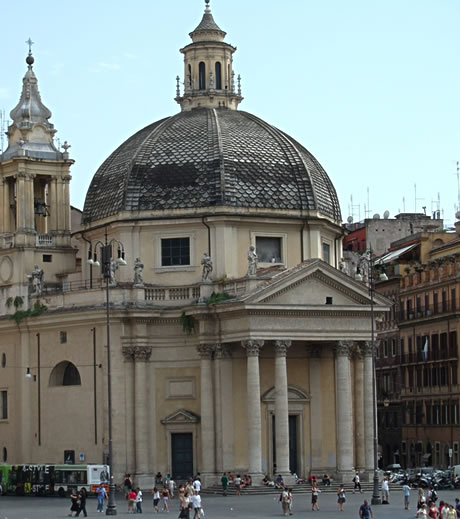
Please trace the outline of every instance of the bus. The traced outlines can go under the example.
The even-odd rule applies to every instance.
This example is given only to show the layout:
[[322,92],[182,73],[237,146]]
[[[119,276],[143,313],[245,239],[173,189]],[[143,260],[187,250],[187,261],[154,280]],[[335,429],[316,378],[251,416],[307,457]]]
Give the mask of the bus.
[[89,494],[95,494],[99,485],[105,486],[107,493],[109,489],[109,469],[107,465],[61,465],[39,464],[24,464],[20,465],[2,465],[0,471],[2,487],[5,494],[47,496],[58,495],[63,497],[69,494],[72,489],[79,490],[84,487]]

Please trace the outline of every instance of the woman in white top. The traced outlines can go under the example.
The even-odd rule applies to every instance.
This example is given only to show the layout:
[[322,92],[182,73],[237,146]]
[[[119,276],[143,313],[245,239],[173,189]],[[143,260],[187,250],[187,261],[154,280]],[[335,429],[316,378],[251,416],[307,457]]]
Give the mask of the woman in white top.
[[201,497],[195,489],[194,495],[191,496],[191,501],[194,511],[194,519],[198,519],[200,518],[201,508]]

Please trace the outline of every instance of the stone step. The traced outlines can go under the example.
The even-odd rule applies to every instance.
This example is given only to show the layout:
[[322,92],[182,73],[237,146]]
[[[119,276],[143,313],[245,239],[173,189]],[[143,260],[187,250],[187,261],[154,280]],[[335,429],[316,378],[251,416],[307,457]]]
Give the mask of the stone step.
[[[241,495],[263,495],[267,494],[280,495],[281,490],[273,487],[261,486],[252,486],[241,489]],[[299,484],[291,486],[294,494],[311,494],[311,485],[307,484]],[[205,488],[202,488],[201,493],[207,495],[222,495],[222,487],[217,485]],[[333,482],[329,487],[327,487],[320,485],[318,488],[322,493],[333,494],[337,493],[339,486],[338,484]],[[362,492],[368,494],[373,492],[373,482],[361,482]],[[344,484],[345,493],[353,493],[354,483]],[[236,491],[235,487],[230,484],[227,490],[227,495],[235,495]],[[402,487],[398,484],[390,484],[390,491],[397,490],[401,490]]]

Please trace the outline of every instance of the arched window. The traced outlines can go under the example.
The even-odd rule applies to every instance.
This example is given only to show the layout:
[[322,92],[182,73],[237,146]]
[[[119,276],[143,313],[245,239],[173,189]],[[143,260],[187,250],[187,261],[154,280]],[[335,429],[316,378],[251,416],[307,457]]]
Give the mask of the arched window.
[[74,364],[67,361],[63,361],[56,365],[53,369],[50,375],[49,382],[49,386],[60,386],[81,385],[81,378],[78,370]]
[[221,64],[220,62],[216,62],[215,65],[215,83],[217,91],[222,89]]
[[186,80],[187,80],[188,87],[191,89],[192,87],[192,69],[190,64],[188,64],[188,76]]
[[199,88],[200,90],[204,90],[206,87],[206,69],[205,64],[204,62],[200,62],[199,65]]

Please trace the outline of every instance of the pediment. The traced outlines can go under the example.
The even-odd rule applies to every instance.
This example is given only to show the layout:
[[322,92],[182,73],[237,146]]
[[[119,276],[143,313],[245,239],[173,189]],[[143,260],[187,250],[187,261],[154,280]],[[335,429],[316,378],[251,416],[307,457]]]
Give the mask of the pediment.
[[184,409],[179,409],[174,412],[161,420],[161,424],[173,424],[196,423],[200,422],[200,417],[194,413],[188,410]]
[[[310,260],[284,272],[273,278],[262,287],[257,289],[246,297],[246,303],[264,303],[272,305],[324,305],[328,304],[345,306],[370,305],[370,298],[367,285],[356,281],[349,276],[320,260]],[[375,294],[374,302],[375,306],[388,306],[389,302],[381,295]]]
[[[311,400],[311,395],[305,392],[301,389],[297,387],[293,386],[288,386],[288,401],[293,402],[306,402]],[[275,402],[276,388],[272,387],[267,391],[263,394],[261,400],[267,403],[271,402]]]

